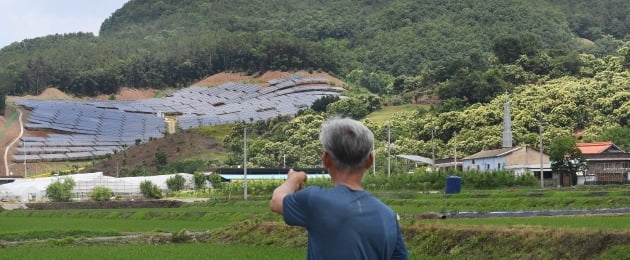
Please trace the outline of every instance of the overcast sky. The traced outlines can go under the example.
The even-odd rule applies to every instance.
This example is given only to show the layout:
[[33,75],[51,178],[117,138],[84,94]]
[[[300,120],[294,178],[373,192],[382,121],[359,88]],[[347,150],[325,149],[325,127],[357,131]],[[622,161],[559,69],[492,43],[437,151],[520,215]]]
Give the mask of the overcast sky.
[[33,38],[57,33],[61,34],[75,32],[91,32],[97,35],[100,27],[100,24],[116,10],[122,7],[127,0],[0,0],[0,48],[4,47],[14,42],[18,42],[28,38]]

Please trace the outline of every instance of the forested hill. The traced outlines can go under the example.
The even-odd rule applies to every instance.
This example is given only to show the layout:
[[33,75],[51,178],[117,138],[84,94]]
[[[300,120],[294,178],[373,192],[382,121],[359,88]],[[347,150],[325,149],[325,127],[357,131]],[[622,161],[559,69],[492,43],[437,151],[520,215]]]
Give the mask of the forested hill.
[[[620,45],[617,39],[628,38],[630,33],[630,1],[618,0],[573,1],[563,0],[485,0],[475,1],[453,0],[361,0],[310,1],[292,0],[131,0],[103,23],[98,37],[82,33],[44,37],[13,44],[0,50],[0,89],[11,94],[35,93],[50,85],[78,95],[90,95],[115,92],[119,87],[181,87],[210,74],[227,70],[252,72],[273,69],[289,70],[296,69],[322,70],[344,77],[353,71],[373,72],[386,77],[432,75],[429,85],[446,80],[454,74],[453,67],[461,68],[462,62],[472,63],[475,69],[484,70],[487,62],[497,56],[502,62],[506,55],[534,54],[541,50],[559,49],[592,53],[598,56],[614,53]],[[512,53],[496,53],[506,46],[523,46]],[[578,36],[589,40],[576,41]],[[377,85],[373,92],[380,93]]]

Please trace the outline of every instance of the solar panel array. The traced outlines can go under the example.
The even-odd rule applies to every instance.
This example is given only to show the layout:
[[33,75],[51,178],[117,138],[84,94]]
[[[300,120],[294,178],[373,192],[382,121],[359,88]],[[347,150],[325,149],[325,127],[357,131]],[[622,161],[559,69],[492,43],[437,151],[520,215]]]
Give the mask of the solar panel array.
[[213,88],[194,86],[173,92],[165,98],[157,99],[122,101],[33,100],[23,99],[16,100],[17,104],[32,110],[25,127],[34,130],[49,130],[57,133],[42,137],[23,137],[13,161],[22,162],[82,160],[105,156],[110,153],[135,144],[136,140],[146,141],[153,138],[161,138],[166,130],[164,119],[159,115],[168,114],[177,115],[179,129],[186,129],[204,126],[238,122],[253,122],[283,115],[295,115],[299,110],[307,108],[316,100],[323,96],[332,95],[338,96],[343,92],[343,88],[331,86],[325,78],[305,78],[295,75],[288,78],[269,81],[269,87],[263,87],[254,84],[228,83]]

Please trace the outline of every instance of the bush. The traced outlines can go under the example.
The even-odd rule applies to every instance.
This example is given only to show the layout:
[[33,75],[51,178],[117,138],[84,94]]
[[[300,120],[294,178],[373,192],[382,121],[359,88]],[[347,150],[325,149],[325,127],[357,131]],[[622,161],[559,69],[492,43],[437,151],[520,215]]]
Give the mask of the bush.
[[96,201],[109,201],[112,196],[112,190],[106,187],[98,186],[96,187],[94,187],[90,195],[91,198]]
[[195,188],[200,189],[202,189],[206,187],[206,180],[205,175],[201,172],[195,172],[193,175],[194,185],[195,183]]
[[186,180],[180,175],[176,175],[167,179],[166,182],[168,189],[172,191],[179,191],[184,189]]
[[522,186],[536,186],[536,180],[534,176],[530,175],[517,176],[509,171],[480,172],[474,171],[455,171],[453,170],[441,172],[428,172],[423,169],[419,169],[413,174],[395,174],[390,177],[383,175],[365,175],[363,185],[373,190],[397,190],[401,189],[414,190],[425,190],[429,189],[436,190],[440,190],[445,189],[446,177],[453,175],[461,177],[462,185],[464,188],[485,189]]
[[162,193],[158,186],[154,184],[150,181],[146,180],[140,183],[140,190],[144,197],[149,198],[158,199],[163,197]]
[[66,178],[62,180],[64,181],[58,180],[50,184],[46,189],[46,197],[53,201],[69,201],[72,199],[73,195],[71,191],[75,186],[76,184],[74,180],[70,178]]
[[216,173],[212,173],[209,177],[209,181],[210,181],[214,189],[215,188],[219,188],[221,185],[222,180],[220,175]]

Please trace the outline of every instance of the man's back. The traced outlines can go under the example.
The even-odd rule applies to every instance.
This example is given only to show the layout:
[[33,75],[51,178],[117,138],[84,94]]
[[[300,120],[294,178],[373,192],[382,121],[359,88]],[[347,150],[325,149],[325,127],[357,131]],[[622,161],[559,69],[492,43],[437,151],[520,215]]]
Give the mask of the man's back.
[[356,191],[342,185],[329,189],[324,189],[317,187],[311,187],[286,196],[283,201],[284,217],[287,224],[306,227],[309,233],[308,252],[308,259],[398,259],[396,258],[406,259],[407,251],[402,240],[395,214],[392,210],[370,194],[364,191]]

